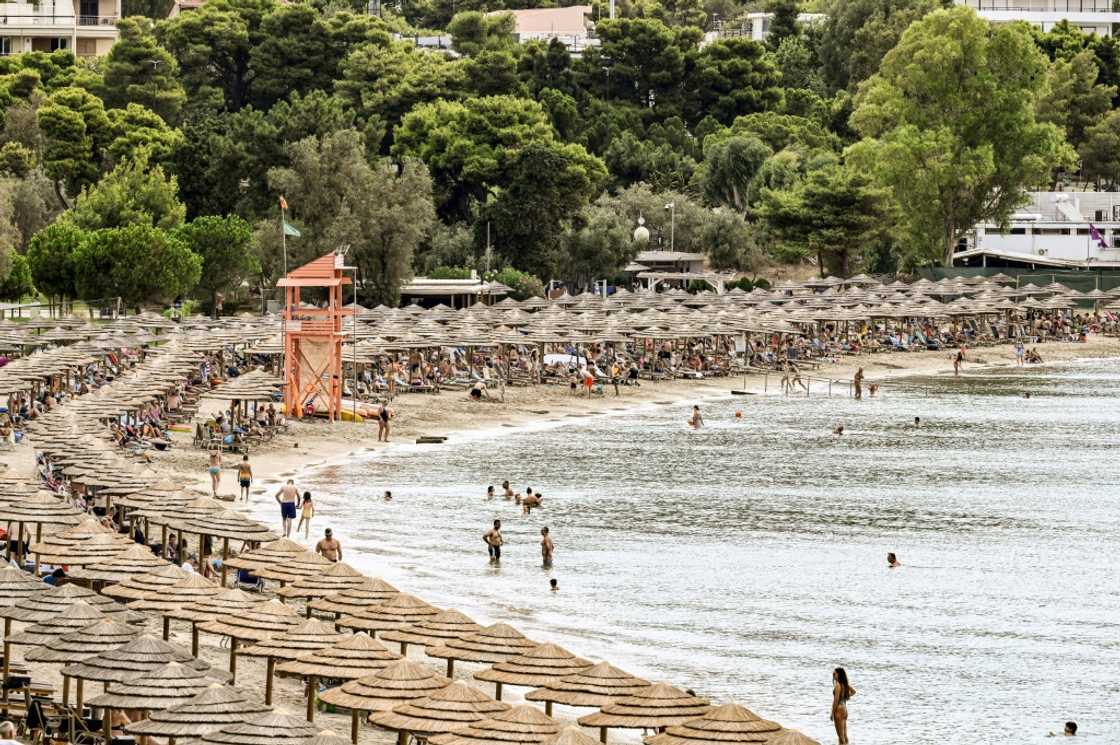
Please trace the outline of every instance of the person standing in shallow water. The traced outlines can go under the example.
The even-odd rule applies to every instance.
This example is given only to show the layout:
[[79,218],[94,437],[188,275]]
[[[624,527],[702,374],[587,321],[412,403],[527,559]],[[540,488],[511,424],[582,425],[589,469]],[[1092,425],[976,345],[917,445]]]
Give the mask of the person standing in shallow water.
[[494,520],[492,529],[486,532],[482,538],[487,545],[491,563],[499,563],[501,556],[501,547],[503,543],[503,539],[501,533],[501,520]]
[[830,719],[834,724],[837,733],[839,745],[848,745],[847,726],[848,713],[846,709],[848,700],[857,693],[849,683],[845,668],[838,667],[834,669],[833,680],[833,698]]
[[553,558],[554,549],[554,545],[550,536],[550,532],[548,527],[542,527],[540,532],[542,537],[541,544],[543,567],[547,569],[551,567]]

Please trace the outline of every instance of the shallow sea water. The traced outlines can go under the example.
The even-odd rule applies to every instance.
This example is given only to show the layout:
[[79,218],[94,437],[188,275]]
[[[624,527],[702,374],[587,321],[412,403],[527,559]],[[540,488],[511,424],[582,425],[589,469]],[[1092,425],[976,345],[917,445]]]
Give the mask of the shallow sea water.
[[[533,639],[553,641],[586,658],[605,659],[638,676],[688,687],[721,703],[731,700],[828,744],[837,741],[828,720],[832,667],[845,666],[858,693],[849,706],[852,745],[948,743],[1034,743],[1072,718],[1091,742],[1120,743],[1120,411],[1120,361],[1083,361],[1068,366],[997,371],[891,382],[876,399],[756,396],[702,402],[707,426],[697,433],[686,427],[687,405],[656,405],[623,413],[608,396],[605,415],[576,419],[554,413],[529,430],[497,429],[437,446],[416,446],[314,471],[302,484],[317,491],[316,533],[329,524],[344,542],[348,561],[442,607],[456,608],[484,623],[507,620]],[[484,499],[485,486],[505,480],[543,492],[545,508],[525,518],[510,501]],[[493,518],[502,518],[506,543],[500,568],[489,565],[481,536]],[[557,549],[554,569],[541,569],[538,529],[550,526]],[[887,570],[886,552],[896,551],[904,567]],[[548,592],[549,577],[558,578],[560,593]],[[830,434],[842,419],[846,435]]]

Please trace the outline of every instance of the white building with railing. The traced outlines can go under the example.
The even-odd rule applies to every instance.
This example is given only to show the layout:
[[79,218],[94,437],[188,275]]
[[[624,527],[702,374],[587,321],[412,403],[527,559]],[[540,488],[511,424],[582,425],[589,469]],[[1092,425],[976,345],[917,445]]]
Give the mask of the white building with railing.
[[11,55],[34,51],[51,52],[60,49],[72,50],[77,56],[90,57],[105,55],[119,37],[116,25],[121,13],[120,0],[65,0],[58,2],[44,0],[38,3],[0,2],[0,55]]
[[981,17],[994,22],[1024,21],[1047,31],[1063,20],[1086,32],[1106,37],[1113,35],[1114,24],[1120,24],[1120,15],[1113,0],[956,0],[957,4],[973,8]]
[[1011,216],[1007,225],[978,224],[953,258],[956,266],[1025,266],[1079,269],[1113,268],[1120,267],[1120,192],[1038,192],[1030,194],[1031,202]]

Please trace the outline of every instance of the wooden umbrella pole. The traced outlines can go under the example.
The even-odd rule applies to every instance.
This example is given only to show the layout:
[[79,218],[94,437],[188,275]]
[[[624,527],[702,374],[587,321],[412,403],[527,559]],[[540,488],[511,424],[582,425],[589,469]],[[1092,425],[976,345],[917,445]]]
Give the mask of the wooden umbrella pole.
[[600,727],[600,742],[605,744],[607,741],[607,727]]
[[351,709],[351,741],[353,745],[357,745],[358,741],[359,727],[359,711],[356,709]]
[[230,637],[230,648],[229,671],[231,675],[231,683],[236,683],[236,659],[237,639],[233,637]]
[[164,642],[169,640],[170,623],[170,616],[164,616],[162,620],[163,638]]
[[553,701],[545,701],[545,712],[547,716],[552,716]]
[[265,693],[265,700],[264,702],[267,706],[272,704],[274,677],[275,657],[268,657],[266,662]]
[[62,704],[65,708],[69,701],[69,688],[70,680],[69,676],[63,676],[62,700]]
[[498,702],[502,700],[502,689],[503,685],[500,681],[495,683],[495,698]]
[[105,741],[107,743],[112,743],[113,739],[112,735],[111,716],[112,708],[107,706],[104,710],[103,724]]
[[221,585],[224,589],[226,585],[227,577],[227,568],[226,563],[229,557],[229,537],[223,538],[222,558],[221,581]]
[[454,658],[448,658],[447,663],[447,673],[446,677],[450,679],[453,677],[454,662]]
[[407,732],[404,730],[399,730],[397,737],[397,745],[406,745],[407,741]]
[[76,678],[75,695],[75,707],[80,716],[84,701],[84,678]]
[[191,625],[192,637],[192,656],[196,658],[198,657],[199,647],[199,631],[197,626],[193,621]]
[[315,706],[317,691],[317,684],[316,675],[308,676],[307,683],[307,703],[306,718],[308,722],[314,722]]
[[8,682],[10,675],[10,663],[11,645],[7,638],[10,636],[12,622],[10,618],[5,618],[4,625],[3,658],[3,683],[2,700],[6,703],[8,700]]

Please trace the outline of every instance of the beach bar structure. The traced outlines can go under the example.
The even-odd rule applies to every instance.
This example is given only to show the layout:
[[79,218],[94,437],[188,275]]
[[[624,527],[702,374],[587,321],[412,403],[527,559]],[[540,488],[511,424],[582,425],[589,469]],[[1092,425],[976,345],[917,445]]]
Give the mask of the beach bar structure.
[[[344,335],[343,319],[354,311],[343,307],[342,289],[353,282],[344,275],[344,257],[341,253],[332,252],[292,271],[276,283],[285,290],[285,300],[283,314],[284,364],[284,408],[287,415],[301,418],[307,410],[324,411],[331,422],[342,414],[342,347]],[[326,288],[327,300],[325,307],[301,307],[301,291],[305,288]]]

